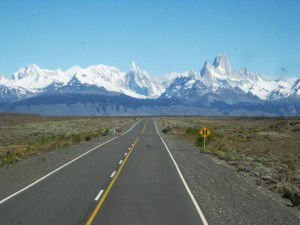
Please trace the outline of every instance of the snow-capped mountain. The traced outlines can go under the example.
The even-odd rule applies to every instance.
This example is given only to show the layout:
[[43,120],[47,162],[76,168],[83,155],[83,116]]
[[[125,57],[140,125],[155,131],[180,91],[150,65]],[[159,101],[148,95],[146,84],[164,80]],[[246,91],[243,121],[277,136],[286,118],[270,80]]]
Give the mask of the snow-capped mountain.
[[[196,72],[192,70],[188,71],[188,72],[180,74],[175,78],[173,82],[171,82],[167,89],[165,91],[161,96],[161,98],[177,98],[179,99],[187,97],[185,96],[189,96],[193,95],[193,89],[194,91],[197,87],[198,89],[199,90],[205,91],[207,90],[205,85],[199,80],[199,74]],[[204,88],[202,90],[201,86],[202,87]]]
[[86,115],[135,114],[188,114],[225,115],[300,115],[300,78],[284,80],[280,79],[276,80],[268,80],[256,72],[250,72],[246,69],[236,70],[232,69],[230,61],[224,53],[214,59],[212,64],[207,60],[199,72],[191,70],[180,73],[173,72],[163,77],[158,81],[140,68],[133,62],[128,72],[123,72],[114,66],[96,65],[85,68],[74,66],[67,70],[51,70],[43,69],[36,65],[31,65],[21,68],[13,74],[13,78],[9,79],[0,74],[0,111],[24,112],[57,115]]
[[251,94],[246,93],[238,87],[233,86],[226,80],[222,79],[214,80],[215,83],[212,83],[212,81],[207,79],[203,79],[200,74],[194,71],[189,71],[188,76],[177,77],[171,85],[166,90],[161,96],[161,98],[171,98],[181,100],[185,103],[190,104],[195,104],[208,105],[215,101],[220,101],[224,102],[228,104],[233,104],[241,102],[246,102],[251,103],[259,101],[259,98]]
[[[160,84],[149,76],[146,71],[142,70],[134,63],[133,63],[128,73],[121,72],[118,68],[112,66],[100,65],[90,66],[86,68],[80,68],[79,66],[75,66],[65,71],[59,69],[53,70],[42,69],[36,65],[30,65],[26,67],[23,67],[13,74],[13,79],[8,79],[1,75],[0,76],[0,83],[3,87],[2,91],[0,90],[1,96],[2,98],[10,89],[11,93],[15,93],[15,98],[16,100],[26,96],[26,94],[31,95],[43,94],[49,92],[66,90],[71,91],[73,86],[75,92],[78,88],[80,86],[93,88],[94,92],[96,87],[100,88],[101,91],[106,90],[107,92],[111,92],[128,95],[129,96],[139,98],[154,98],[159,96],[164,90]],[[18,93],[21,89],[22,93],[27,92],[24,94]],[[8,100],[12,100],[11,96]],[[6,90],[4,93],[4,86]]]
[[163,88],[159,83],[155,81],[149,76],[147,72],[141,69],[133,62],[131,66],[130,70],[125,76],[125,81],[126,87],[127,87],[133,92],[143,96],[148,96],[153,98],[158,97],[160,96],[164,89]]
[[18,100],[26,96],[30,96],[31,92],[26,89],[21,87],[11,87],[11,80],[7,79],[4,75],[0,74],[0,103],[6,102],[10,102]]
[[278,80],[268,80],[256,73],[247,71],[245,68],[238,71],[233,71],[231,64],[227,56],[223,53],[215,58],[213,64],[206,61],[199,74],[196,72],[189,72],[183,73],[183,76],[177,76],[171,85],[166,90],[161,97],[170,98],[175,98],[184,99],[189,98],[195,99],[196,96],[201,97],[209,94],[215,96],[214,98],[210,97],[210,100],[215,99],[215,97],[219,95],[218,100],[224,99],[224,90],[226,93],[231,92],[230,97],[234,93],[241,97],[235,96],[235,99],[225,98],[230,102],[239,102],[261,100],[273,100],[287,97],[298,92],[299,88],[299,84],[296,84],[296,81],[288,80],[290,81]]
[[30,92],[29,91],[25,89],[20,87],[18,88],[10,88],[4,85],[0,84],[0,103],[7,102],[12,102],[16,101],[25,97],[29,97],[32,96]]
[[176,78],[181,77],[185,77],[189,76],[189,71],[186,71],[181,73],[177,72],[173,72],[166,74],[161,78],[160,79],[160,83],[165,89],[169,87],[174,81]]

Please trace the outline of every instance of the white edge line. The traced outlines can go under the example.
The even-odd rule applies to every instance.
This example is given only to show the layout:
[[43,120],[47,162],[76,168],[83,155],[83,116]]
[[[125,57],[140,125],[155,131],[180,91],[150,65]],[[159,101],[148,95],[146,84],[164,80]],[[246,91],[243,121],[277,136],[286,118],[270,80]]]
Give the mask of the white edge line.
[[120,164],[124,161],[122,160],[120,160],[119,163]]
[[192,193],[181,172],[177,164],[168,147],[163,139],[159,133],[154,118],[153,119],[155,125],[156,131],[158,134],[158,135],[162,141],[172,160],[181,179],[192,201],[202,221],[204,225],[208,225],[208,223],[201,209]]
[[[111,139],[91,149],[79,156],[75,158],[61,166],[55,169],[49,173],[40,178],[33,182],[16,192],[12,194],[1,200],[0,201],[0,205],[10,199],[28,189],[41,181],[45,179],[51,175],[62,169],[72,163],[84,156],[88,154],[98,148],[114,140],[119,137],[115,137]],[[130,128],[130,129],[122,134],[123,135],[125,134],[134,128],[141,120],[137,122]]]
[[127,154],[127,152],[123,154],[126,156]]
[[142,119],[138,121],[130,128],[130,129],[121,134],[122,137],[124,135],[133,129],[138,123],[142,121]]
[[104,190],[100,190],[100,191],[97,195],[94,200],[97,201],[99,200]]
[[116,173],[116,171],[113,171],[113,172],[110,177],[113,178]]

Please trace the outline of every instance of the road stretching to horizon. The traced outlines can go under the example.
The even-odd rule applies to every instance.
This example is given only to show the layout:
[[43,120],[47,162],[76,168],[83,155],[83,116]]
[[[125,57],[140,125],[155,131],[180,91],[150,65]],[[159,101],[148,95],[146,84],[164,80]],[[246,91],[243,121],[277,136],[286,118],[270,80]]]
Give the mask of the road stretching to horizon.
[[208,224],[198,204],[194,198],[168,148],[158,133],[154,119],[147,118],[141,120],[127,132],[85,153],[28,186],[16,193],[0,201],[0,225],[77,225],[88,225],[92,224],[111,225],[145,225],[149,224],[170,225],[185,225]]

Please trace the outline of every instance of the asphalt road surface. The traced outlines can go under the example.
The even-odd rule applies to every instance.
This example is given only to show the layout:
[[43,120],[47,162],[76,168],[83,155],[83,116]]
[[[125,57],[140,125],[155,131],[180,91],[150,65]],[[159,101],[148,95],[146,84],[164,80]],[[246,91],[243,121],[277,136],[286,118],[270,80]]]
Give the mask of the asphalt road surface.
[[79,224],[124,225],[182,225],[207,224],[205,217],[190,191],[176,163],[164,142],[157,132],[154,120],[149,118],[142,120],[126,133],[86,153],[16,193],[0,201],[0,225],[75,225]]

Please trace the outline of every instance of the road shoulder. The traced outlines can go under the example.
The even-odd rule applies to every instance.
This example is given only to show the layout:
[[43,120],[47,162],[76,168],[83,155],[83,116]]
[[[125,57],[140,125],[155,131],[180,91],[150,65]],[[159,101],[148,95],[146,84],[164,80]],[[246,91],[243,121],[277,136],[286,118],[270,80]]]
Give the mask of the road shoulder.
[[161,132],[163,126],[156,120],[160,134],[164,139],[173,155],[193,193],[205,215],[209,224],[262,224],[266,225],[285,224],[299,224],[300,220],[299,211],[294,208],[290,208],[282,204],[254,185],[252,181],[242,174],[236,171],[221,161],[209,155],[201,153],[190,143],[183,139],[171,134],[165,134]]
[[59,167],[81,155],[85,153],[91,149],[104,143],[115,137],[119,136],[123,132],[129,129],[134,124],[130,124],[125,127],[117,134],[110,133],[109,135],[105,136],[101,136],[86,142],[82,142],[78,144],[72,145],[65,148],[58,149],[48,152],[44,152],[30,157],[13,164],[9,164],[4,166],[0,168],[0,200],[1,200],[12,194],[16,192]]

